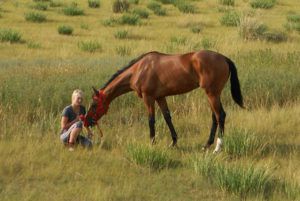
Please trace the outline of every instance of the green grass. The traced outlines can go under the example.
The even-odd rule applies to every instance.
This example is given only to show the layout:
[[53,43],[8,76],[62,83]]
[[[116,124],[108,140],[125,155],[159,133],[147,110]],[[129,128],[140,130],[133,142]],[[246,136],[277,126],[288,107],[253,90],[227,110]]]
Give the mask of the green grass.
[[149,17],[149,12],[147,10],[139,8],[134,8],[136,9],[133,9],[132,13],[135,15],[137,15],[141,18],[146,19]]
[[76,6],[72,5],[71,5],[69,6],[68,6],[64,8],[62,9],[64,10],[62,10],[65,15],[70,16],[77,16],[84,15],[84,10]]
[[48,3],[42,2],[37,2],[36,4],[32,6],[33,8],[37,10],[46,11],[48,8]]
[[114,13],[120,13],[127,12],[129,9],[130,4],[129,3],[127,0],[114,0],[113,3],[112,9]]
[[91,8],[99,8],[100,6],[100,0],[88,0],[88,6]]
[[9,29],[0,29],[0,41],[3,42],[18,43],[22,41],[22,34],[19,32],[15,30]]
[[218,0],[218,2],[222,5],[230,6],[234,6],[235,4],[235,0]]
[[58,33],[62,35],[72,35],[74,29],[72,29],[74,28],[68,25],[60,25],[58,28]]
[[[87,0],[65,1],[55,0],[46,2],[49,6],[47,11],[42,13],[47,15],[47,23],[34,23],[24,20],[23,13],[32,12],[30,6],[36,3],[31,0],[18,1],[2,1],[1,6],[0,30],[12,30],[18,34],[6,34],[11,38],[15,37],[17,42],[0,42],[0,201],[23,200],[141,200],[157,201],[174,200],[273,201],[299,201],[300,151],[299,125],[300,107],[300,79],[299,75],[300,51],[300,35],[297,30],[299,3],[295,0],[280,1],[270,9],[252,9],[249,1],[235,1],[234,7],[220,5],[219,1],[185,1],[197,8],[197,13],[187,14],[179,11],[173,0],[155,0],[168,14],[164,17],[160,17],[147,7],[150,1],[140,1],[136,5],[131,2],[127,13],[112,13],[113,0],[101,0],[100,9],[89,8]],[[71,153],[59,141],[61,110],[70,103],[72,90],[79,88],[84,91],[84,104],[87,108],[91,102],[92,86],[99,88],[116,72],[130,61],[142,54],[151,51],[178,54],[208,49],[222,53],[234,61],[236,65],[246,108],[241,110],[231,98],[229,81],[221,95],[222,104],[227,114],[226,120],[223,151],[216,156],[210,155],[213,151],[215,144],[205,153],[200,150],[207,140],[211,124],[211,112],[205,91],[200,88],[188,93],[167,98],[174,126],[178,134],[178,148],[168,149],[171,139],[168,127],[158,107],[156,107],[156,145],[149,147],[148,115],[142,99],[131,92],[112,101],[108,113],[98,122],[105,136],[100,141],[97,129],[92,128],[95,134],[93,150],[87,151],[80,147]],[[236,27],[223,26],[219,20],[224,13],[234,10],[241,15],[241,23]],[[67,5],[84,9],[84,14],[72,17],[65,16],[62,11]],[[121,23],[122,14],[139,16],[141,22],[134,26]],[[71,25],[75,32],[71,37],[58,34],[59,25]],[[292,27],[284,33],[288,39],[277,43],[284,24],[288,24]],[[148,19],[136,13],[132,12],[138,8],[149,13]],[[243,26],[246,30],[245,35],[239,34]],[[244,20],[250,17],[254,22]]]
[[235,11],[228,11],[230,12],[225,12],[220,19],[220,23],[225,26],[238,26],[240,22],[240,18],[239,14]]
[[47,19],[46,15],[42,14],[43,13],[33,12],[29,12],[25,14],[25,17],[26,21],[37,23],[39,23],[46,22],[47,20]]
[[275,6],[276,2],[276,0],[251,0],[250,3],[250,4],[252,8],[256,8],[269,9]]

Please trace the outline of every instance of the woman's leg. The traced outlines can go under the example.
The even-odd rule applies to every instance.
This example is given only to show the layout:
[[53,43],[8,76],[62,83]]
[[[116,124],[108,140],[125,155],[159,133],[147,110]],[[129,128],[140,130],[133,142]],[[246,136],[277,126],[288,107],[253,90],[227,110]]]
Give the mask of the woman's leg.
[[78,122],[77,123],[76,121],[75,126],[72,130],[69,137],[69,143],[70,145],[74,145],[76,142],[77,137],[78,137],[82,130],[82,122],[80,121]]

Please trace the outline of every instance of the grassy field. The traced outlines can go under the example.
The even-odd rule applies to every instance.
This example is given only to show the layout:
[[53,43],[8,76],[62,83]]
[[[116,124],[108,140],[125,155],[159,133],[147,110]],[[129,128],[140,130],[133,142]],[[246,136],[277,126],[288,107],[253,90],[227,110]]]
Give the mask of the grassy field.
[[[300,2],[296,0],[184,0],[131,1],[128,12],[113,13],[113,1],[101,0],[98,8],[89,7],[88,0],[67,1],[53,0],[5,0],[0,3],[0,200],[152,200],[225,200],[269,200],[274,201],[289,200],[300,201],[300,68]],[[168,98],[174,124],[179,136],[179,145],[177,149],[167,149],[171,137],[159,110],[156,121],[157,145],[150,147],[147,115],[142,101],[132,92],[113,101],[108,114],[100,121],[104,136],[101,142],[95,135],[93,150],[89,151],[79,148],[74,152],[68,152],[59,141],[59,130],[60,114],[63,108],[70,103],[72,90],[81,88],[86,94],[85,106],[89,104],[93,86],[99,87],[107,81],[114,72],[141,54],[153,50],[169,53],[182,53],[201,49],[210,49],[226,55],[236,63],[247,110],[243,110],[233,103],[228,84],[222,95],[223,104],[227,113],[224,150],[216,156],[210,151],[203,153],[201,148],[208,138],[211,122],[211,114],[204,91],[198,90],[182,95]]]

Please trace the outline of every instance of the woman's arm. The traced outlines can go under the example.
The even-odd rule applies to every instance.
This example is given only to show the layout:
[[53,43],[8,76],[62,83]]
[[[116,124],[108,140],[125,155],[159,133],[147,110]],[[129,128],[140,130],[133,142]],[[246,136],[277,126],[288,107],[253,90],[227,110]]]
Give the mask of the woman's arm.
[[63,129],[67,129],[72,125],[78,121],[80,120],[79,116],[75,117],[77,118],[72,121],[68,123],[68,117],[64,116],[62,116],[61,123],[61,128]]

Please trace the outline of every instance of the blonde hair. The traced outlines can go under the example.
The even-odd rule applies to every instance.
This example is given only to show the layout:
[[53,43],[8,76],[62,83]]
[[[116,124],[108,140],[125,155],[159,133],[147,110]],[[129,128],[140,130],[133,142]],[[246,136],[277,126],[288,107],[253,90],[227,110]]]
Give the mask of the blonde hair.
[[72,104],[74,102],[77,97],[79,97],[83,98],[83,91],[79,89],[75,89],[72,94]]

